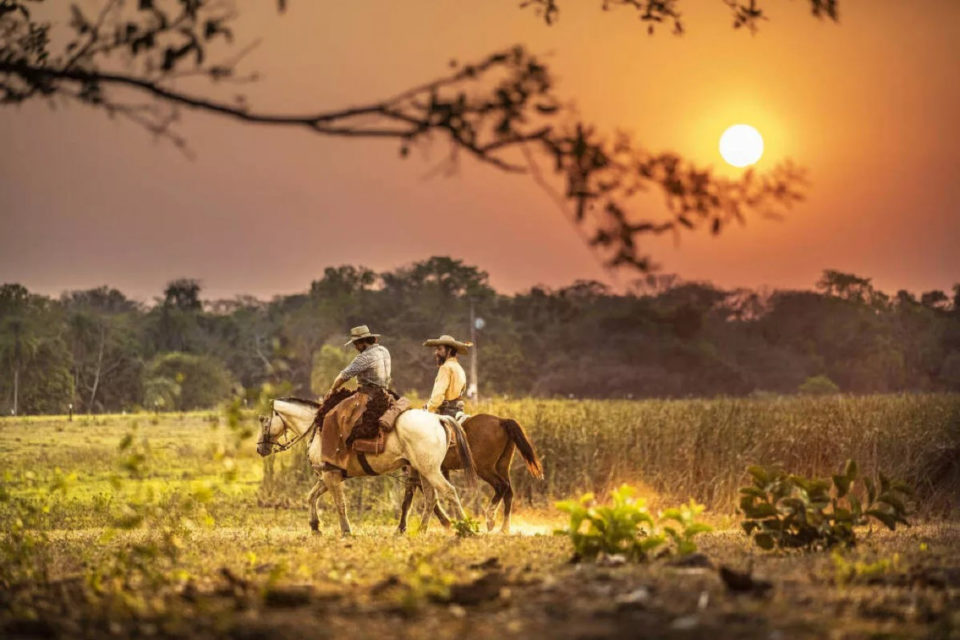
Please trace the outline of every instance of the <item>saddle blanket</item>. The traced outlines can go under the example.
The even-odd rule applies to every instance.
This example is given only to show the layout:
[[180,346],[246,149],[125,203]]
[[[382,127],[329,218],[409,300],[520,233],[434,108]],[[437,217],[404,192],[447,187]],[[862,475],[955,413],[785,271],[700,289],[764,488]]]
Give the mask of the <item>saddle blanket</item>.
[[378,389],[364,389],[347,396],[326,413],[322,418],[320,435],[321,439],[321,457],[322,461],[344,469],[354,451],[375,456],[383,453],[385,446],[385,433],[393,429],[396,421],[403,412],[412,408],[410,402],[390,391]]

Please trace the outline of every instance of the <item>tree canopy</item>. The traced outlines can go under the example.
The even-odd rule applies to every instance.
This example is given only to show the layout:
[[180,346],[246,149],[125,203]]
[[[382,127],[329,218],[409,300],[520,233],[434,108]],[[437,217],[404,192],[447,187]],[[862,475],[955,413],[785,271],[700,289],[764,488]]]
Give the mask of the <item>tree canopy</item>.
[[160,296],[151,308],[107,287],[69,292],[53,300],[14,284],[0,286],[0,411],[63,412],[71,401],[79,412],[136,408],[184,409],[212,405],[233,393],[243,393],[254,403],[264,390],[311,396],[323,390],[354,353],[343,346],[348,328],[364,323],[380,334],[393,356],[395,386],[402,392],[428,393],[436,370],[430,351],[422,347],[423,339],[445,333],[467,337],[471,306],[486,322],[478,337],[480,391],[484,394],[595,397],[674,397],[840,389],[847,393],[960,390],[960,307],[956,296],[935,289],[918,296],[903,290],[892,296],[876,289],[869,278],[827,269],[814,290],[726,290],[710,284],[657,275],[621,295],[594,281],[579,281],[557,289],[538,287],[508,296],[493,289],[484,270],[449,257],[437,256],[381,273],[359,266],[330,267],[302,293],[277,297],[268,302],[244,296],[228,301],[205,301],[197,282],[196,301],[179,307]]

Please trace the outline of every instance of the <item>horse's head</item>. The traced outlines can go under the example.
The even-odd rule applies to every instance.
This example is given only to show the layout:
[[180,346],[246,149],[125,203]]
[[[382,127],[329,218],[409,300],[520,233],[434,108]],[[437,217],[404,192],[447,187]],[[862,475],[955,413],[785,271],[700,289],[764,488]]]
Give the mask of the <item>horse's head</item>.
[[[319,405],[313,401],[286,397],[274,400],[271,407],[272,413],[268,416],[259,416],[261,429],[256,451],[263,457],[279,451],[285,451],[298,442],[311,435]],[[288,429],[292,434],[287,434]]]
[[269,416],[259,415],[260,427],[260,435],[257,445],[257,451],[260,456],[265,457],[273,453],[275,448],[280,445],[280,440],[287,428],[286,424],[280,417],[275,409]]

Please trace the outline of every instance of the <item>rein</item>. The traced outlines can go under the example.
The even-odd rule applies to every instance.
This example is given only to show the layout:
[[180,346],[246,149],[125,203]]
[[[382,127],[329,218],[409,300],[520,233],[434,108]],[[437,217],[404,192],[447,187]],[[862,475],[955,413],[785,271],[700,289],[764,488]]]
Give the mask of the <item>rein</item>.
[[[265,439],[263,436],[258,442],[258,445],[263,444],[269,444],[272,448],[272,453],[278,453],[286,451],[315,431],[317,425],[316,420],[310,427],[301,434],[297,436],[293,439],[283,443],[277,441]],[[279,418],[284,427],[281,436],[289,430],[293,430],[289,425],[281,413],[274,409],[273,410],[274,415]]]

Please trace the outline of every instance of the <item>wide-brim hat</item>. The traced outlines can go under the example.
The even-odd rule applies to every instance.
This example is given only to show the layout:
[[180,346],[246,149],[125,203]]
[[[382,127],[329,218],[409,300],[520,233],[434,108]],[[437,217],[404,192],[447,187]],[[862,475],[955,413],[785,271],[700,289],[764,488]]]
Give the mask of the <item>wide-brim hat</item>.
[[348,342],[343,346],[349,346],[358,340],[372,337],[376,338],[380,337],[380,334],[371,333],[367,325],[362,325],[352,328],[350,331],[350,337]]
[[457,349],[458,353],[466,353],[474,344],[470,342],[461,342],[449,335],[443,335],[438,338],[426,340],[422,345],[426,347],[447,346]]

